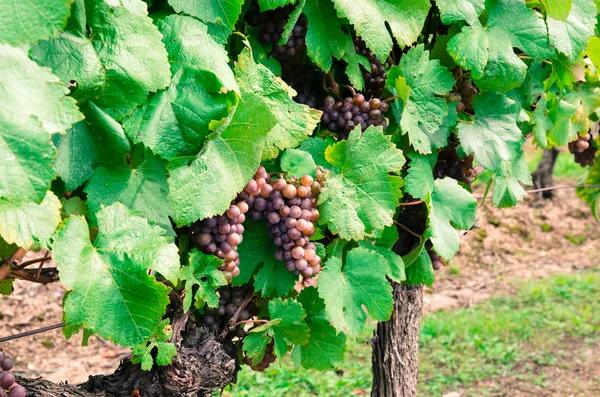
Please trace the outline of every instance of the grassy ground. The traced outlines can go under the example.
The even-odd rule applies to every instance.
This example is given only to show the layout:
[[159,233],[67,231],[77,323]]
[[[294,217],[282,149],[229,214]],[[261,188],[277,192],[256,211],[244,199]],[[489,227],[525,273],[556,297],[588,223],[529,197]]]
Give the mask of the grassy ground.
[[[424,318],[422,325],[420,353],[420,396],[439,396],[446,392],[460,390],[466,395],[483,396],[504,387],[488,380],[513,378],[531,385],[547,386],[553,382],[564,382],[539,374],[538,366],[555,366],[557,359],[598,342],[600,322],[600,269],[595,269],[576,274],[564,275],[541,280],[529,280],[518,286],[517,294],[507,297],[496,297],[478,306],[450,312],[442,311],[433,313]],[[274,365],[264,373],[254,373],[246,367],[240,372],[238,385],[234,389],[225,392],[225,396],[338,396],[369,395],[371,379],[369,345],[364,342],[371,333],[368,329],[359,340],[350,342],[346,359],[339,369],[321,372],[295,369],[289,360],[284,360],[282,366]],[[595,380],[600,387],[600,378]]]

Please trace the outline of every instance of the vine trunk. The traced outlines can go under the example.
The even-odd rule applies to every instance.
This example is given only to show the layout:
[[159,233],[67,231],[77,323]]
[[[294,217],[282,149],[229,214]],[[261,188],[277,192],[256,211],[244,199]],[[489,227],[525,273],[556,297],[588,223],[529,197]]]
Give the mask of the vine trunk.
[[389,321],[379,323],[372,343],[373,347],[372,362],[373,378],[372,397],[417,397],[418,369],[418,353],[420,324],[423,308],[423,291],[422,286],[409,286],[401,284],[393,283],[393,288],[395,304],[392,316]]

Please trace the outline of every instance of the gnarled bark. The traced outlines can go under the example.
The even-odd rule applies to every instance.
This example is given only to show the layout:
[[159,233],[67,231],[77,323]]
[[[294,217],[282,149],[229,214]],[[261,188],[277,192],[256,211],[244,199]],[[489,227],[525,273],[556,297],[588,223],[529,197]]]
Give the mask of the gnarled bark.
[[420,323],[423,306],[423,293],[422,286],[409,286],[393,283],[395,306],[391,319],[386,322],[379,323],[372,343],[373,349],[372,361],[373,377],[372,397],[412,397],[417,396],[418,366],[418,354]]
[[177,348],[177,354],[170,365],[163,367],[155,367],[149,371],[142,371],[140,364],[134,364],[128,360],[124,361],[112,375],[91,376],[88,382],[76,387],[65,384],[56,384],[40,379],[33,380],[23,379],[18,380],[28,391],[27,397],[119,397],[132,396],[155,397],[190,397],[203,396],[211,392],[221,390],[227,385],[236,382],[239,365],[235,346],[228,340],[219,340],[203,326],[198,326],[185,315],[180,314],[172,322],[174,330],[172,339]]

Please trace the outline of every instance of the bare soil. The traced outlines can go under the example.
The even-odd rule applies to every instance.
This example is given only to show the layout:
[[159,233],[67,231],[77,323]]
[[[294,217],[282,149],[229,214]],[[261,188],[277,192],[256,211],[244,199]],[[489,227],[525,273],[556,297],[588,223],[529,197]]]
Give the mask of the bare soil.
[[[600,265],[600,226],[593,218],[588,207],[577,198],[573,190],[565,189],[556,192],[556,198],[550,202],[539,201],[531,196],[515,208],[499,210],[487,203],[481,206],[478,217],[480,227],[467,233],[463,238],[461,251],[449,267],[437,273],[438,280],[433,288],[427,289],[425,297],[425,311],[463,307],[485,300],[493,295],[509,293],[514,290],[515,281],[533,277],[542,277]],[[94,337],[90,338],[88,347],[81,347],[81,335],[75,336],[67,342],[59,329],[48,332],[0,344],[2,348],[14,356],[18,374],[30,377],[44,377],[53,381],[65,381],[76,384],[87,380],[87,376],[113,372],[121,359],[127,357],[128,351]],[[59,323],[62,319],[61,301],[65,291],[62,285],[37,285],[24,282],[15,282],[15,293],[8,297],[0,297],[0,337]],[[550,366],[538,369],[561,388],[541,391],[524,380],[521,385],[514,376],[506,384],[507,396],[557,396],[600,395],[597,380],[600,376],[600,346],[587,346],[581,355],[571,354],[563,360],[568,370],[554,371]],[[504,380],[494,380],[502,385]]]

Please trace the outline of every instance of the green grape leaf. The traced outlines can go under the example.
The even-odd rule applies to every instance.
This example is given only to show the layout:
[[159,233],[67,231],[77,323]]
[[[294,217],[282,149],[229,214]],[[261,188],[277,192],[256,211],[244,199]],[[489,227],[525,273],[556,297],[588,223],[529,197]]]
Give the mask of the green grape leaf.
[[90,99],[112,118],[119,119],[144,102],[149,92],[154,92],[167,86],[171,75],[166,51],[161,41],[161,35],[151,19],[147,17],[146,6],[141,0],[129,0],[125,3],[114,7],[103,0],[77,0],[72,7],[72,12],[66,29],[56,38],[40,42],[31,48],[31,55],[39,64],[49,67],[65,82],[71,81],[77,86],[71,96],[81,104]]
[[14,292],[14,288],[13,283],[14,285],[14,279],[7,279],[0,281],[0,295],[8,296],[10,295]]
[[205,22],[210,22],[218,25],[221,24],[233,32],[236,23],[240,15],[243,2],[243,0],[167,0],[176,12],[180,13],[182,12],[198,18]]
[[442,148],[448,146],[448,139],[455,128],[458,121],[457,103],[448,103],[448,115],[443,118],[440,128],[429,137],[430,144],[432,149],[434,150]]
[[258,2],[261,12],[267,11],[268,10],[272,10],[281,7],[283,7],[289,4],[293,4],[296,0],[258,0]]
[[[597,188],[580,188],[576,189],[577,196],[582,200],[590,205],[592,212],[593,216],[600,222],[600,188],[596,187]],[[597,157],[595,163],[589,170],[584,182],[584,185],[600,185],[600,161]]]
[[314,178],[316,174],[316,165],[312,157],[309,153],[302,150],[294,149],[288,149],[282,154],[280,161],[281,170],[287,173],[291,177],[301,177],[306,175],[310,175]]
[[261,330],[255,329],[249,331],[247,335],[243,339],[243,350],[248,358],[252,359],[252,364],[257,364],[264,358],[268,344],[272,341],[272,337],[268,335],[266,328]]
[[468,155],[474,152],[478,162],[486,168],[497,173],[502,167],[502,162],[515,158],[520,151],[524,139],[517,125],[517,118],[521,107],[513,100],[500,93],[487,92],[476,96],[474,103],[475,119],[471,124],[461,123],[457,126],[462,149]]
[[0,154],[3,160],[0,170],[0,196],[10,200],[20,200],[41,202],[44,198],[55,173],[51,165],[56,152],[51,142],[51,134],[64,131],[72,124],[83,118],[72,98],[66,96],[68,91],[57,78],[46,68],[39,67],[35,62],[31,61],[23,50],[0,44]]
[[[223,264],[222,260],[213,255],[207,255],[195,249],[189,254],[188,260],[189,265],[182,267],[179,278],[185,281],[185,297],[183,303],[183,309],[186,313],[195,301],[196,308],[201,308],[206,304],[210,307],[214,308],[219,306],[219,297],[215,291],[220,287],[228,284],[223,272],[217,269]],[[194,287],[198,288],[194,293]]]
[[47,39],[57,34],[64,26],[69,15],[70,5],[73,0],[41,0],[34,3],[18,0],[8,0],[0,3],[0,25],[2,28],[0,31],[0,43],[6,43],[13,46],[18,46],[24,44],[31,44],[43,39]]
[[411,153],[407,155],[410,159],[408,173],[405,179],[406,183],[405,191],[415,198],[424,199],[434,190],[434,181],[433,170],[437,160],[437,154],[423,155],[416,153]]
[[485,26],[481,25],[478,19],[473,19],[463,27],[461,32],[452,37],[448,44],[448,51],[458,65],[471,71],[471,75],[481,89],[507,91],[522,84],[527,71],[527,65],[514,53],[513,48],[518,48],[535,59],[544,59],[551,56],[552,52],[549,47],[547,28],[542,17],[538,12],[528,8],[523,0],[486,0],[487,21]]
[[54,166],[64,182],[68,191],[74,190],[93,176],[96,167],[103,165],[114,167],[124,166],[126,155],[130,152],[131,145],[120,124],[93,103],[89,102],[82,110],[86,118],[75,125],[64,135],[54,135],[53,140],[59,151]]
[[519,187],[518,182],[531,183],[529,172],[520,165],[524,140],[520,130],[517,125],[517,121],[520,111],[520,105],[515,101],[500,93],[486,92],[477,96],[474,103],[475,119],[471,124],[461,123],[458,127],[461,150],[467,155],[474,153],[479,163],[494,173],[494,178],[499,188],[493,201],[494,205],[502,203],[503,207],[510,203],[515,203],[525,194],[523,189]]
[[450,261],[458,251],[460,246],[460,237],[455,229],[464,230],[469,230],[475,222],[476,216],[477,202],[470,192],[460,186],[456,180],[451,178],[435,179],[433,190],[430,197],[426,202],[428,207],[428,215],[429,225],[426,233],[430,238],[434,249],[438,255],[447,261]]
[[5,241],[23,248],[28,249],[34,246],[45,248],[49,248],[49,241],[55,232],[57,227],[61,220],[60,212],[61,204],[59,200],[51,191],[47,191],[44,199],[41,203],[37,204],[33,202],[22,202],[0,199],[0,234]]
[[305,322],[306,313],[301,304],[290,299],[282,300],[278,298],[269,302],[268,306],[269,316],[271,320],[281,320],[274,323],[268,332],[273,337],[275,344],[275,351],[278,357],[283,357],[289,350],[292,344],[305,345],[309,339],[309,330]]
[[[202,151],[191,161],[170,169],[169,186],[169,196],[172,202],[175,214],[174,218],[178,226],[187,225],[195,221],[223,213],[229,206],[231,202],[253,176],[260,163],[267,135],[277,122],[269,108],[262,100],[248,92],[239,104],[229,124],[223,131],[207,141]],[[215,194],[214,186],[219,186],[219,193]]]
[[346,348],[346,335],[342,332],[338,333],[335,328],[331,326],[325,311],[325,303],[318,295],[317,289],[313,288],[305,288],[298,297],[298,302],[301,303],[307,314],[305,320],[309,330],[309,339],[307,343],[303,345],[294,348],[300,352],[300,361],[303,368],[310,369],[322,370],[334,367],[341,364]]
[[440,11],[441,19],[444,24],[449,25],[455,22],[465,21],[471,24],[475,23],[478,17],[484,9],[484,0],[436,0],[436,4]]
[[387,321],[391,315],[393,307],[392,287],[386,278],[387,266],[383,265],[385,258],[372,250],[359,247],[348,251],[345,264],[340,256],[332,256],[326,262],[319,279],[319,294],[325,303],[327,313],[337,330],[345,330],[351,335],[357,335],[364,326],[366,319],[366,314],[363,310],[363,306],[373,319],[379,321]]
[[349,47],[354,53],[354,47],[351,37],[343,31],[341,21],[337,17],[336,12],[330,0],[307,0],[302,10],[308,21],[308,29],[306,35],[307,54],[312,61],[320,67],[323,71],[327,72],[331,69],[333,62],[332,58],[342,59]]
[[529,185],[533,184],[530,172],[522,152],[518,157],[509,162],[503,162],[504,171],[493,176],[496,183],[493,193],[493,205],[499,208],[505,208],[512,207],[517,204],[520,199],[527,194],[525,190],[519,182]]
[[[572,64],[581,53],[585,50],[589,40],[594,34],[594,28],[596,24],[596,8],[594,0],[572,0],[572,5],[566,19],[556,18],[549,14],[547,21],[550,44],[561,53],[567,56]],[[563,6],[565,2],[561,0]]]
[[544,95],[537,103],[535,111],[533,113],[533,119],[534,124],[533,129],[534,136],[536,140],[541,147],[547,147],[549,144],[553,146],[566,146],[571,139],[576,137],[577,131],[572,131],[571,124],[571,119],[576,116],[577,110],[575,106],[563,100],[555,100],[548,110],[548,101]]
[[85,188],[88,199],[87,203],[94,219],[96,217],[92,214],[99,212],[103,206],[107,206],[115,202],[119,202],[125,205],[134,212],[138,213],[167,231],[171,235],[175,235],[169,217],[174,214],[168,198],[167,173],[164,163],[158,157],[153,155],[150,151],[146,150],[143,161],[138,165],[117,168],[99,167],[95,172]]
[[412,286],[424,284],[429,286],[433,285],[435,278],[432,262],[427,250],[422,249],[414,262],[406,268],[406,279],[405,284]]
[[570,13],[573,1],[574,0],[541,0],[545,7],[548,17],[560,21],[566,21]]
[[[398,255],[388,247],[382,246],[378,244],[378,240],[374,241],[362,240],[358,242],[360,247],[370,250],[377,253],[383,257],[388,267],[387,276],[394,281],[399,283],[404,281],[406,278],[405,269],[405,265],[402,257]],[[391,229],[390,227],[385,229]]]
[[593,63],[597,70],[600,68],[600,38],[594,36],[590,38],[586,51],[586,54]]
[[593,84],[584,83],[572,88],[572,91],[564,95],[561,99],[575,107],[576,111],[574,116],[570,119],[571,123],[570,127],[571,131],[571,138],[576,138],[576,133],[583,134],[588,132],[592,126],[592,123],[590,117],[600,106],[600,90]]
[[156,336],[148,343],[137,346],[132,349],[132,354],[131,363],[141,363],[142,370],[147,371],[151,370],[154,363],[154,360],[152,354],[153,350],[156,349],[156,364],[160,366],[165,366],[171,363],[173,358],[177,353],[176,346],[172,343],[167,342],[170,338],[172,334],[171,326],[169,324],[169,320],[165,320],[157,325]]
[[98,212],[98,235],[92,244],[87,223],[83,217],[69,217],[54,237],[53,258],[57,263],[61,281],[66,285],[68,292],[63,303],[65,321],[68,327],[65,333],[68,338],[82,326],[103,338],[125,346],[136,346],[147,342],[153,337],[156,326],[164,315],[169,301],[168,294],[170,289],[148,274],[151,268],[163,274],[178,274],[179,262],[177,247],[162,236],[162,229],[149,225],[146,219],[131,214],[124,205],[116,203]]
[[62,206],[61,211],[61,217],[64,219],[72,215],[78,215],[82,216],[87,217],[89,212],[87,206],[86,201],[76,196],[71,198],[67,199],[63,197],[60,200]]
[[[228,64],[227,52],[208,34],[207,25],[189,16],[171,15],[158,21],[159,29],[164,36],[163,41],[168,52],[173,76],[169,87],[151,95],[145,104],[134,111],[123,123],[123,128],[134,143],[142,143],[167,160],[182,156],[195,155],[199,152],[209,132],[210,121],[224,119],[237,99],[235,93],[238,89],[233,73]],[[228,93],[220,92],[224,88]]]
[[172,73],[182,69],[191,72],[195,72],[209,92],[233,91],[240,92],[232,70],[228,65],[229,59],[226,50],[209,35],[205,24],[190,17],[178,15],[171,15],[159,21],[158,26],[163,36],[163,41],[167,51]]
[[388,24],[394,38],[401,47],[409,46],[416,41],[420,33],[431,6],[430,2],[426,0],[365,0],[358,4],[353,0],[333,0],[338,16],[347,19],[355,28],[358,35],[366,42],[368,47],[382,60],[386,59],[392,48],[392,38],[388,30]]
[[267,135],[263,156],[263,160],[277,157],[279,152],[289,148],[293,148],[297,146],[310,135],[320,120],[321,112],[304,105],[298,104],[293,101],[290,94],[290,88],[280,79],[273,75],[271,71],[262,65],[256,64],[252,58],[251,49],[245,49],[239,57],[235,71],[241,87],[243,99],[246,94],[250,94],[254,98],[270,108],[278,121]]
[[402,178],[389,173],[398,173],[406,162],[402,153],[391,141],[390,137],[383,134],[380,128],[370,127],[362,133],[359,126],[349,134],[348,141],[341,141],[326,149],[326,158],[333,168],[333,172],[327,179],[326,185],[319,197],[319,209],[321,213],[321,223],[326,223],[332,232],[347,240],[360,240],[368,234],[392,224],[394,212],[402,195],[401,188],[403,184]]
[[326,149],[330,146],[336,142],[333,140],[328,141],[324,139],[316,137],[310,137],[301,143],[300,149],[309,153],[313,159],[316,165],[324,168],[328,170],[331,166],[327,161],[325,155]]
[[430,136],[439,130],[444,117],[448,114],[448,108],[446,100],[435,95],[446,95],[452,88],[455,82],[454,78],[450,72],[439,64],[439,60],[429,60],[429,51],[425,50],[423,44],[409,50],[401,59],[399,65],[392,68],[388,77],[404,102],[404,107],[399,121],[403,132],[408,134],[410,142],[415,149],[422,153],[431,153]]
[[[262,220],[257,222],[247,219],[244,224],[245,229],[243,242],[238,246],[238,250],[240,258],[240,274],[232,280],[232,286],[239,286],[248,283],[256,272],[254,284],[255,291],[260,292],[263,297],[277,297],[284,296],[292,290],[298,277],[286,269],[284,262],[278,261],[275,257],[275,251],[277,247],[273,243],[272,239],[269,235],[268,228],[265,227]],[[258,267],[262,262],[262,266]]]

